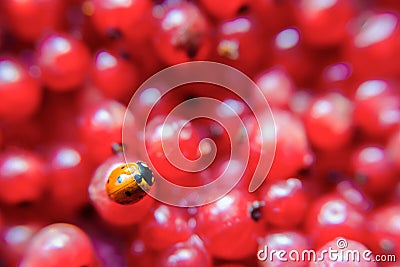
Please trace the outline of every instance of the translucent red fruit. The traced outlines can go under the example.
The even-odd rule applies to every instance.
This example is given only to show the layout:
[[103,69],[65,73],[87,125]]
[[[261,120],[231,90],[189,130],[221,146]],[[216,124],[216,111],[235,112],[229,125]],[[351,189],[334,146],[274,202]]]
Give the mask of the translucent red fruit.
[[367,227],[369,235],[368,246],[377,254],[394,254],[398,259],[400,256],[400,223],[399,225],[400,217],[400,207],[398,203],[393,205],[386,205],[372,212],[370,216],[367,221]]
[[354,70],[356,74],[363,78],[372,78],[382,76],[388,77],[399,74],[399,62],[393,59],[399,56],[399,45],[398,40],[400,35],[399,20],[398,14],[391,11],[384,11],[370,10],[359,15],[350,26],[350,36],[345,46],[346,59],[354,66]]
[[172,246],[165,250],[160,254],[155,266],[166,267],[187,267],[198,266],[211,267],[212,263],[210,255],[208,251],[204,247],[203,243],[198,236],[194,235],[185,242],[178,243]]
[[[308,237],[302,233],[294,231],[279,231],[277,232],[268,233],[266,236],[259,240],[259,245],[257,253],[258,262],[258,266],[263,267],[285,267],[287,266],[304,267],[308,266],[308,259],[303,260],[302,258],[296,259],[296,255],[291,253],[291,251],[297,251],[301,255],[302,251],[310,249],[311,245]],[[277,253],[272,253],[272,251],[284,251],[285,255],[281,258],[288,259],[280,261]]]
[[339,149],[348,144],[352,134],[353,122],[352,118],[353,108],[352,103],[345,97],[338,93],[332,93],[327,93],[315,99],[311,105],[305,117],[305,124],[309,140],[314,146],[322,150],[328,150]]
[[74,225],[61,223],[53,224],[41,229],[38,233],[36,233],[29,243],[20,264],[21,267],[30,267],[55,266],[59,267],[68,266],[96,266],[95,257],[90,239],[81,229]]
[[[287,108],[294,92],[295,88],[294,84],[291,78],[287,72],[283,68],[279,67],[275,67],[262,72],[254,79],[257,85],[265,97],[271,107]],[[252,96],[252,100],[256,107],[261,108],[260,106],[263,102],[259,100],[258,93],[256,96],[255,92]]]
[[254,72],[263,64],[265,63],[263,57],[269,50],[268,44],[264,41],[260,26],[257,22],[254,17],[243,17],[241,16],[236,18],[223,21],[218,25],[218,35],[216,38],[216,46],[214,52],[214,57],[216,61],[224,63],[234,67],[242,71],[247,74]]
[[354,152],[351,164],[355,181],[366,193],[374,195],[383,195],[395,188],[396,182],[399,180],[393,165],[382,147],[374,145],[367,145],[362,147]]
[[22,1],[14,0],[5,0],[3,6],[5,10],[6,23],[12,33],[23,40],[33,42],[47,32],[56,30],[60,25],[62,14],[61,14],[63,7],[63,2],[59,0],[43,0],[39,1],[33,0]]
[[126,107],[118,102],[113,100],[103,100],[84,106],[81,114],[79,118],[79,128],[83,144],[87,147],[87,152],[91,159],[98,163],[103,161],[113,154],[112,147],[114,144],[118,144],[122,142],[122,129],[124,122]]
[[[267,177],[272,180],[289,178],[291,176],[295,176],[298,171],[309,166],[313,161],[313,157],[311,153],[303,124],[298,118],[288,111],[278,110],[274,110],[273,113],[274,121],[274,125],[270,122],[265,123],[261,122],[261,127],[267,128],[273,130],[275,125],[276,135],[276,150],[271,169]],[[275,139],[270,137],[275,133],[271,131],[270,135],[261,133],[259,127],[256,123],[252,122],[250,126],[250,141],[251,155],[249,164],[255,167],[261,154],[271,154],[271,147],[275,145],[274,143]]]
[[51,148],[48,156],[49,170],[49,175],[51,178],[49,181],[49,188],[52,207],[55,209],[55,212],[63,214],[71,215],[71,212],[75,212],[89,202],[88,189],[92,171],[92,166],[86,158],[86,154],[82,146],[75,144],[66,144],[60,144]]
[[[182,182],[181,178],[187,176],[188,172],[182,170],[183,166],[180,162],[178,153],[183,155],[186,159],[195,160],[200,156],[199,145],[200,140],[197,131],[191,122],[187,122],[185,119],[175,116],[166,117],[164,116],[157,116],[149,122],[146,128],[145,136],[146,152],[155,168],[160,174],[167,179],[176,183],[180,183]],[[171,162],[177,165],[176,166],[172,165]]]
[[[378,265],[374,260],[374,256],[364,244],[357,241],[352,240],[348,239],[343,239],[342,237],[338,237],[333,240],[323,245],[317,252],[316,256],[318,260],[313,261],[310,265],[310,267],[323,267],[327,266],[336,267],[377,267]],[[327,251],[336,251],[331,254],[327,253]]]
[[263,215],[262,220],[271,224],[276,227],[287,229],[294,228],[302,221],[308,207],[308,200],[301,180],[295,178],[291,178],[286,180],[280,180],[263,187],[259,195],[262,201],[264,201],[261,211]]
[[42,91],[38,82],[30,76],[26,68],[14,58],[0,57],[0,97],[1,101],[0,110],[0,120],[13,121],[27,118],[33,114],[38,108],[41,101]]
[[365,227],[364,222],[365,218],[364,214],[340,197],[327,194],[315,201],[309,210],[305,221],[307,230],[314,240],[315,247],[318,248],[328,241],[340,236],[362,242],[365,240]]
[[57,33],[52,33],[54,34],[47,35],[39,44],[37,48],[38,52],[38,64],[40,68],[42,81],[49,89],[57,91],[66,91],[76,89],[81,85],[82,85],[87,73],[87,70],[90,64],[90,54],[85,44],[79,40],[67,34]]
[[1,247],[0,250],[4,252],[4,260],[7,265],[12,266],[17,266],[20,260],[24,253],[26,247],[32,237],[40,228],[39,224],[31,222],[26,224],[20,224],[14,225],[7,227],[2,228],[2,232],[0,244]]
[[[103,35],[110,37],[120,37],[117,35],[122,34],[126,37],[136,34],[148,28],[148,24],[144,23],[141,23],[143,14],[149,15],[146,11],[150,8],[150,4],[148,1],[136,0],[124,0],[120,1],[116,0],[91,0],[83,5],[85,14],[91,17],[91,19],[96,29]],[[138,26],[140,22],[140,28]]]
[[257,204],[255,206],[255,198],[246,192],[234,189],[222,198],[213,203],[200,207],[197,214],[197,223],[195,231],[203,241],[207,249],[214,257],[231,260],[236,259],[243,259],[255,254],[257,246],[257,238],[262,234],[262,227],[257,221],[260,215]]
[[164,4],[155,6],[153,14],[155,17],[156,31],[152,38],[153,44],[156,51],[160,58],[167,64],[175,64],[185,62],[191,60],[202,60],[206,59],[211,48],[210,33],[210,27],[206,18],[202,11],[194,3],[183,1],[172,1]]
[[105,50],[101,50],[96,53],[92,68],[91,76],[94,84],[103,94],[105,97],[124,101],[122,102],[127,103],[136,89],[138,78],[138,70],[132,63],[113,52]]
[[347,36],[347,24],[353,17],[356,12],[356,8],[353,1],[342,0],[334,1],[302,0],[297,3],[295,15],[297,23],[305,41],[311,44],[316,45],[323,46],[336,45],[344,41]]
[[47,185],[46,182],[46,176],[44,163],[40,156],[32,152],[24,150],[9,150],[7,151],[3,151],[0,155],[0,198],[4,203],[14,204],[38,200],[42,195]]
[[[191,235],[192,231],[184,208],[175,207],[161,204],[158,204],[153,207],[142,221],[140,225],[139,232],[141,239],[146,247],[152,249],[160,251],[164,250],[168,247],[180,242],[186,241]],[[153,241],[157,240],[157,242]]]
[[117,155],[108,159],[98,167],[93,176],[89,186],[89,196],[91,201],[99,214],[104,220],[113,225],[117,225],[121,226],[126,225],[131,225],[139,222],[149,211],[154,202],[154,199],[148,196],[133,204],[129,205],[122,205],[111,200],[106,191],[106,182],[112,170],[118,165],[125,162],[123,155]]
[[393,83],[392,81],[379,79],[375,79],[369,80],[363,82],[357,87],[354,98],[354,103],[355,107],[354,116],[355,123],[361,130],[369,135],[376,137],[386,137],[391,133],[399,126],[400,118],[400,97],[396,89],[397,84]]

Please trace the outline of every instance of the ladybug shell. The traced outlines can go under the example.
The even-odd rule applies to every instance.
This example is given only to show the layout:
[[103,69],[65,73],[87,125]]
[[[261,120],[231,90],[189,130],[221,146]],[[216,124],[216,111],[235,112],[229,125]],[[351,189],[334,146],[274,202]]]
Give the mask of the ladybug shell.
[[120,204],[132,204],[139,201],[146,195],[146,191],[150,190],[150,188],[154,181],[154,178],[152,172],[145,163],[138,161],[140,162],[134,163],[130,163],[118,165],[110,174],[106,186],[106,191],[109,197],[114,201]]

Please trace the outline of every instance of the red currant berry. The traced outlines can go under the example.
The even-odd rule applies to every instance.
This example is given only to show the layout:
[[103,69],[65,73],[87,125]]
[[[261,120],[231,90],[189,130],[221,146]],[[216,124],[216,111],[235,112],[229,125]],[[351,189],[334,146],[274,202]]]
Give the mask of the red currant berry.
[[394,205],[386,205],[379,209],[373,211],[367,221],[368,232],[369,234],[368,244],[376,254],[395,254],[397,258],[400,257],[400,207],[399,203]]
[[130,266],[143,267],[156,266],[155,263],[156,261],[159,257],[156,251],[149,249],[141,239],[136,239],[132,241],[132,242],[129,249],[128,259],[129,259]]
[[395,188],[396,183],[398,180],[394,168],[384,150],[378,146],[369,145],[355,151],[353,157],[352,165],[355,182],[361,186],[365,191],[367,193],[374,195],[383,195]]
[[202,242],[197,235],[193,235],[190,239],[185,242],[178,243],[175,245],[162,252],[157,260],[156,266],[165,267],[187,267],[198,266],[211,267],[212,265],[211,259],[210,255],[204,247]]
[[[159,251],[162,251],[176,243],[186,241],[191,236],[192,232],[188,223],[188,219],[185,215],[185,210],[181,208],[159,204],[153,207],[145,218],[141,222],[139,232],[142,240],[146,247]],[[153,241],[157,239],[157,243]]]
[[[288,74],[283,68],[279,67],[275,67],[265,71],[258,75],[255,79],[256,84],[260,89],[267,100],[269,105],[273,107],[283,108],[287,108],[292,97],[295,87],[293,82],[291,78]],[[263,107],[258,107],[263,104],[258,97],[254,93],[252,97],[253,102],[257,107],[261,108]]]
[[214,56],[217,61],[224,63],[237,68],[247,74],[249,74],[253,72],[264,63],[263,55],[269,51],[269,47],[263,41],[263,37],[260,31],[260,28],[256,21],[253,17],[238,17],[233,19],[224,21],[218,26],[218,34],[215,54]]
[[355,13],[355,7],[352,1],[342,0],[330,1],[306,0],[302,0],[297,2],[297,8],[295,13],[297,22],[300,30],[301,31],[305,41],[310,43],[310,44],[323,46],[336,45],[342,42],[345,38],[347,36],[346,27],[348,23]]
[[29,201],[34,201],[39,199],[44,191],[46,184],[46,177],[44,168],[44,164],[41,158],[35,153],[23,150],[9,150],[1,153],[0,158],[0,199],[6,203],[13,204]]
[[364,13],[359,14],[357,18],[350,26],[350,37],[345,48],[347,58],[353,66],[356,74],[364,78],[372,78],[382,76],[390,77],[398,74],[400,69],[398,61],[392,59],[397,57],[400,50],[398,40],[400,36],[399,18],[396,13],[389,11],[368,10]]
[[33,237],[29,243],[22,260],[20,264],[21,267],[52,266],[62,267],[63,266],[96,266],[92,244],[86,233],[76,226],[69,224],[64,224],[60,223],[50,225],[42,229],[36,234]]
[[262,219],[276,227],[288,229],[296,227],[301,222],[308,207],[308,200],[302,184],[301,180],[293,178],[277,181],[263,188],[259,194],[264,204],[261,210],[263,217]]
[[13,58],[6,58],[2,57],[0,60],[0,98],[2,102],[0,106],[0,119],[10,121],[19,120],[30,116],[38,109],[41,99],[42,92],[38,82],[31,77],[24,66]]
[[354,207],[341,198],[334,195],[325,195],[313,203],[306,218],[306,228],[313,238],[315,246],[318,248],[327,242],[337,237],[343,236],[343,237],[363,242],[365,239],[365,228],[363,223],[365,219],[363,214]]
[[195,231],[204,242],[207,249],[214,257],[225,259],[242,259],[254,254],[257,246],[257,238],[262,234],[262,227],[257,221],[260,217],[260,211],[254,208],[255,198],[251,195],[240,190],[234,189],[226,195],[215,202],[199,208],[197,215],[197,223]]
[[122,143],[122,130],[126,108],[124,105],[112,100],[104,100],[102,101],[85,106],[79,119],[80,131],[83,143],[86,145],[88,154],[96,163],[102,162],[103,161],[113,154],[112,145]]
[[383,80],[369,80],[360,84],[357,88],[355,94],[355,102],[354,100],[355,107],[354,116],[355,124],[363,131],[369,135],[381,137],[386,137],[400,125],[400,96],[398,92],[396,92],[396,85],[389,81]]
[[38,223],[33,223],[29,222],[31,223],[18,225],[13,225],[9,227],[2,228],[1,244],[4,248],[0,248],[0,252],[4,250],[5,262],[10,266],[17,266],[20,261],[29,242],[34,234],[41,228]]
[[353,123],[352,118],[352,104],[347,98],[337,93],[327,93],[322,96],[315,99],[311,105],[305,117],[305,125],[310,142],[316,147],[322,150],[340,149],[349,143],[352,133],[352,127]]
[[38,64],[41,70],[42,79],[43,83],[51,89],[57,91],[68,91],[76,88],[83,84],[90,61],[90,55],[88,50],[84,43],[66,34],[60,34],[50,34],[41,41],[38,47]]
[[[200,141],[198,134],[192,123],[178,117],[174,117],[166,122],[165,121],[166,117],[162,116],[158,116],[151,120],[146,127],[146,150],[153,165],[158,172],[165,178],[175,183],[180,183],[184,181],[189,173],[179,168],[172,165],[171,162],[178,163],[177,158],[173,157],[178,153],[182,153],[187,159],[195,160],[201,155],[198,146]],[[175,147],[174,145],[177,139],[179,147]]]
[[135,91],[138,79],[138,71],[132,63],[119,56],[114,53],[104,50],[99,50],[95,56],[95,60],[92,69],[92,79],[95,86],[102,92],[105,97],[125,101],[131,97],[131,94]]
[[210,27],[205,16],[199,8],[191,2],[181,1],[172,1],[162,5],[155,5],[153,13],[156,20],[156,32],[153,37],[154,48],[161,59],[168,64],[175,64],[185,62],[191,60],[199,60],[206,59],[210,51],[211,45],[209,33]]
[[51,206],[55,207],[55,212],[69,215],[73,212],[75,212],[84,205],[88,203],[88,188],[92,171],[92,166],[85,158],[86,155],[82,147],[76,144],[60,144],[50,149],[51,151],[48,160],[50,164],[49,176],[51,177],[49,188],[51,200]]
[[[150,15],[146,12],[150,7],[150,1],[134,0],[91,0],[84,3],[83,8],[85,14],[91,17],[93,23],[97,30],[103,35],[113,38],[120,38],[122,33],[126,37],[132,34],[134,35],[148,27],[148,23],[141,23],[142,14]],[[140,28],[138,26],[140,22]]]
[[49,31],[53,31],[59,28],[62,16],[63,2],[59,0],[43,0],[39,1],[33,0],[22,1],[14,0],[5,0],[3,6],[4,4],[7,25],[13,34],[26,41],[33,42],[41,37],[45,33]]

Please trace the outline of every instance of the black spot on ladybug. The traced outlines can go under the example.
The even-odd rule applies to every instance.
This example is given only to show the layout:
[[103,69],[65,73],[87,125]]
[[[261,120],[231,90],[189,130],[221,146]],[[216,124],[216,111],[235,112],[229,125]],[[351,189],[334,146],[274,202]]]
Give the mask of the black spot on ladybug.
[[132,195],[133,194],[129,191],[125,191],[125,195],[128,197],[131,197]]
[[[143,177],[146,182],[151,186],[153,183],[153,174],[151,170],[145,164],[145,163],[138,161],[137,163],[141,177]],[[136,177],[135,178],[136,180]]]
[[125,169],[126,166],[124,164],[121,168],[121,169]]
[[107,181],[107,184],[109,184],[110,180],[109,182],[109,178]]

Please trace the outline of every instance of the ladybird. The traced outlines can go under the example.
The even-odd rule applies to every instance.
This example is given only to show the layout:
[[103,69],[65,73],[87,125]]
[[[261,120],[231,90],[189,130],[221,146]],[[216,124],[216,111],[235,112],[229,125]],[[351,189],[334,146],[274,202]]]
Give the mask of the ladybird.
[[154,178],[153,173],[146,163],[141,161],[134,163],[126,163],[119,165],[114,169],[113,169],[108,178],[106,185],[106,191],[109,197],[114,201],[120,204],[132,204],[137,202],[143,198],[146,194],[146,191],[149,191],[154,182]]

